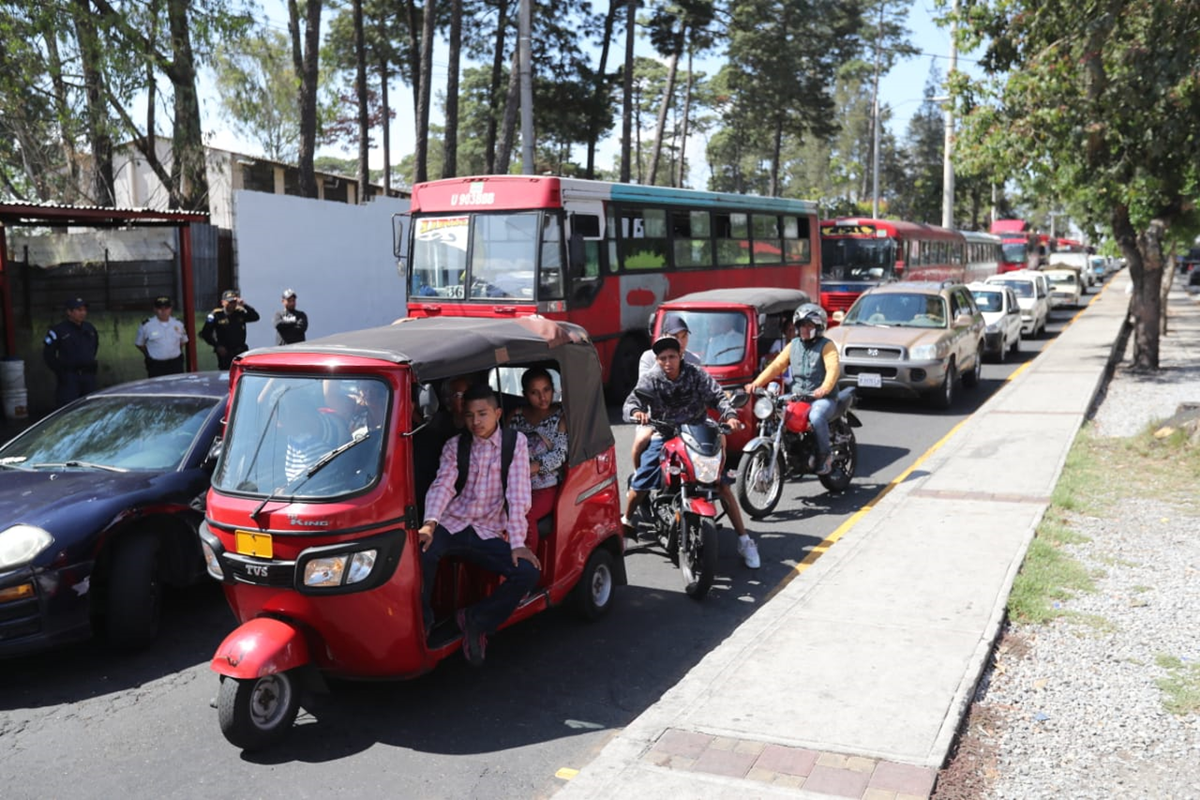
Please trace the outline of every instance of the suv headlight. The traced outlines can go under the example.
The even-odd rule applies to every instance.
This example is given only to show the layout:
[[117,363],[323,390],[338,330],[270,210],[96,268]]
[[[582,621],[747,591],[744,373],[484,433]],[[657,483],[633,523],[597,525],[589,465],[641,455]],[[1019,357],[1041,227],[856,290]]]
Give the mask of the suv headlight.
[[936,360],[944,357],[944,347],[940,344],[924,344],[913,347],[910,351],[910,358],[914,360]]
[[0,569],[6,569],[23,565],[31,561],[38,555],[52,545],[54,540],[50,533],[38,527],[25,524],[18,524],[8,528],[0,533]]
[[304,563],[303,584],[309,587],[334,587],[354,584],[365,580],[370,574],[375,564],[378,551],[373,549],[352,553],[345,553],[333,556],[314,558]]

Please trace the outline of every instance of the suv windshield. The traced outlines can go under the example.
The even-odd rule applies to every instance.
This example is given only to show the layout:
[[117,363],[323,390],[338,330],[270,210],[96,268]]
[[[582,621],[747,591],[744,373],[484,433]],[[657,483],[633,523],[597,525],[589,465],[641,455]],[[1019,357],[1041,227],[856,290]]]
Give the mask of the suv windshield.
[[0,465],[26,468],[67,467],[163,471],[176,469],[184,459],[208,416],[219,401],[215,398],[154,395],[133,396],[105,395],[91,397],[82,405],[48,419],[0,449]]
[[281,497],[330,498],[358,492],[372,485],[378,478],[389,399],[387,385],[381,380],[357,377],[266,376],[246,373],[238,382],[223,452],[213,478],[213,487],[220,491],[259,496],[277,494]]
[[947,328],[947,317],[944,298],[936,294],[880,292],[876,293],[868,292],[860,297],[851,308],[842,323],[846,325],[880,325],[896,327]]

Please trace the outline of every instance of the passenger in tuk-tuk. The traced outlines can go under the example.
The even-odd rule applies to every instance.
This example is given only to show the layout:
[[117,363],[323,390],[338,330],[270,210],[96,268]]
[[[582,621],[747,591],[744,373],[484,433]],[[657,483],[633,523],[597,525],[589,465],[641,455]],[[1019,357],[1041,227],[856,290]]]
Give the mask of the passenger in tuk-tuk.
[[[708,409],[719,410],[724,421],[735,430],[743,427],[727,396],[715,379],[702,368],[685,362],[680,358],[681,347],[677,338],[667,336],[657,339],[653,346],[658,358],[656,368],[642,376],[624,404],[623,412],[626,419],[644,424],[651,418],[651,410],[666,422],[685,423],[706,418]],[[626,537],[637,534],[631,517],[648,492],[659,486],[661,478],[659,458],[663,445],[662,436],[651,436],[652,445],[645,450],[626,496],[626,509],[621,521]],[[719,483],[719,497],[738,536],[737,549],[748,568],[756,569],[761,565],[756,543],[749,536],[738,505],[728,485],[722,479]],[[637,394],[640,390],[652,398],[652,409],[646,409]],[[721,444],[724,451],[725,441],[722,435]]]
[[526,436],[530,460],[530,469],[532,492],[525,545],[536,553],[538,542],[538,522],[553,512],[562,466],[566,463],[568,442],[565,418],[561,405],[553,402],[554,390],[552,378],[546,369],[535,367],[525,371],[520,379],[526,404],[510,413],[507,421],[508,425]]
[[463,654],[474,667],[484,663],[487,636],[509,617],[526,593],[536,585],[540,577],[540,565],[535,554],[525,544],[531,490],[528,446],[524,435],[517,432],[508,477],[503,476],[501,414],[497,397],[488,385],[474,385],[464,393],[466,431],[459,436],[472,436],[469,452],[470,463],[461,491],[455,491],[459,473],[457,435],[443,445],[438,472],[425,501],[425,521],[417,532],[422,554],[422,596],[425,631],[427,637],[434,623],[431,599],[439,561],[446,556],[457,556],[506,578],[489,597],[457,612],[456,620],[463,633]]

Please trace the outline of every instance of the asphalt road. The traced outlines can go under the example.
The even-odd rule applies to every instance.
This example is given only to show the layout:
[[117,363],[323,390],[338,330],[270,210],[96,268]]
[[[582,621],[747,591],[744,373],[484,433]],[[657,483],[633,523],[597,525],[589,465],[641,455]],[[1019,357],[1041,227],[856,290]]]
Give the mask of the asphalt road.
[[[918,402],[872,401],[859,404],[859,474],[848,492],[830,496],[814,478],[788,484],[776,514],[750,525],[759,542],[763,567],[753,572],[740,564],[730,528],[721,529],[721,574],[705,602],[685,596],[676,568],[656,549],[642,545],[626,554],[631,584],[619,591],[612,613],[598,623],[582,623],[564,610],[543,614],[490,640],[486,667],[476,671],[454,657],[417,681],[384,683],[340,683],[305,706],[289,741],[267,753],[244,754],[225,743],[209,703],[218,686],[207,660],[234,622],[215,583],[171,596],[165,618],[168,633],[151,651],[125,657],[94,643],[0,663],[0,785],[5,798],[196,797],[215,794],[258,798],[357,797],[546,797],[563,784],[556,772],[584,767],[613,732],[629,723],[754,611],[807,553],[1001,386],[1004,380],[1050,340],[1074,311],[1055,311],[1048,339],[1022,342],[1021,353],[1004,364],[986,364],[979,388],[963,391],[951,411],[935,411]],[[628,470],[631,428],[615,425],[619,463]]]

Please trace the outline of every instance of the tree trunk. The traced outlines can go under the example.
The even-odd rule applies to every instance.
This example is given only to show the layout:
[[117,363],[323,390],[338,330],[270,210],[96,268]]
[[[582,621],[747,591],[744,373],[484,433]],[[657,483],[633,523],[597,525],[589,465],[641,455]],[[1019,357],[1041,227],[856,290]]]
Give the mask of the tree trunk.
[[416,125],[414,183],[425,182],[428,178],[428,149],[430,106],[432,95],[432,67],[436,14],[436,0],[425,0],[421,42]]
[[87,135],[92,151],[92,202],[99,206],[112,207],[115,203],[115,194],[112,155],[112,141],[108,126],[100,66],[99,44],[87,0],[74,0],[73,19],[80,51],[80,65],[83,78],[87,125]]
[[207,169],[196,81],[195,61],[191,46],[189,15],[192,0],[169,0],[167,7],[171,38],[172,62],[167,72],[174,89],[174,109],[171,202],[173,207],[196,211],[209,211]]
[[301,196],[312,198],[318,197],[315,175],[314,162],[317,121],[316,103],[320,38],[320,21],[322,0],[310,0],[306,3],[303,37],[300,30],[300,18],[296,0],[288,0],[289,20],[289,30],[292,39],[293,65],[298,84],[298,103],[300,119],[300,140],[298,148],[298,189]]
[[496,158],[496,174],[508,174],[509,166],[516,132],[517,118],[519,103],[519,48],[514,48],[505,103],[505,111]]
[[622,132],[620,168],[619,180],[623,183],[629,183],[631,179],[633,114],[634,110],[633,91],[634,63],[634,49],[636,29],[636,13],[638,0],[628,0],[626,22],[625,52],[623,82]]
[[355,82],[359,136],[357,180],[357,203],[362,204],[368,200],[369,172],[369,149],[370,139],[367,86],[366,81],[366,60],[362,0],[353,0],[352,5],[356,74]]
[[685,186],[686,176],[686,152],[687,138],[689,134],[689,127],[690,105],[692,97],[693,79],[693,54],[692,49],[689,45],[688,55],[687,78],[681,126],[681,131],[678,158],[678,179],[675,185],[681,188]]
[[1162,306],[1160,290],[1163,278],[1162,249],[1162,235],[1164,231],[1161,221],[1155,219],[1140,236],[1134,229],[1126,207],[1119,205],[1113,210],[1112,219],[1113,233],[1127,261],[1132,285],[1132,300],[1130,312],[1134,328],[1134,355],[1132,365],[1134,369],[1157,370],[1159,353],[1159,328]]
[[668,111],[672,105],[678,61],[678,51],[671,53],[668,60],[668,73],[663,95],[657,117],[655,138],[652,149],[648,180],[648,185],[655,185],[658,165],[662,147],[662,143]]
[[781,118],[776,120],[776,122],[773,134],[769,187],[769,196],[774,197],[779,196],[779,180],[783,133],[783,122]]
[[390,127],[391,120],[389,94],[389,65],[386,59],[381,60],[379,72],[381,88],[382,122],[382,145],[384,165],[383,182],[385,196],[391,197]]
[[443,147],[443,163],[442,178],[449,178],[457,175],[457,146],[458,124],[459,80],[462,32],[462,0],[451,0],[451,25],[449,35],[449,57],[447,85],[445,103],[445,129]]
[[503,77],[503,65],[506,36],[508,3],[504,0],[497,2],[497,22],[488,99],[489,109],[487,124],[485,146],[485,169],[488,174],[496,174],[497,152],[496,154],[499,123],[501,85]]
[[588,129],[587,156],[585,175],[587,179],[595,179],[595,160],[597,140],[600,138],[599,123],[602,108],[606,107],[605,98],[608,82],[606,72],[609,49],[621,0],[610,0],[608,11],[605,17],[601,52],[595,79],[591,112]]
[[[74,203],[80,190],[79,177],[79,165],[72,127],[73,114],[69,112],[68,92],[63,78],[61,57],[58,50],[56,37],[47,35],[44,39],[47,50],[47,59],[53,90],[54,106],[58,118],[64,127],[60,134],[65,164],[69,178],[66,188],[62,195],[63,203]],[[38,199],[44,201],[50,199],[43,181],[39,181]]]
[[409,70],[411,78],[411,82],[414,120],[419,119],[419,83],[421,71],[419,28],[415,0],[404,0],[404,4],[407,20],[406,32],[408,37]]

